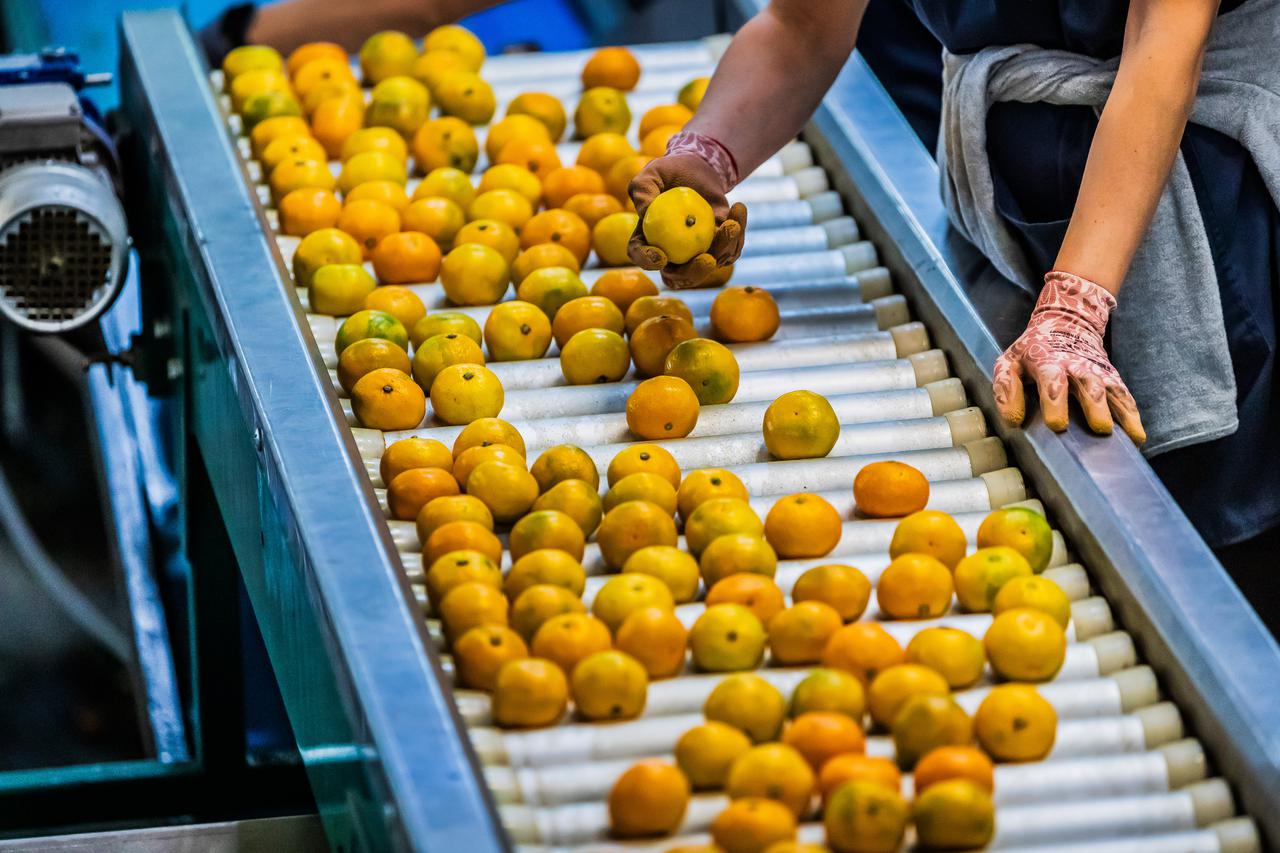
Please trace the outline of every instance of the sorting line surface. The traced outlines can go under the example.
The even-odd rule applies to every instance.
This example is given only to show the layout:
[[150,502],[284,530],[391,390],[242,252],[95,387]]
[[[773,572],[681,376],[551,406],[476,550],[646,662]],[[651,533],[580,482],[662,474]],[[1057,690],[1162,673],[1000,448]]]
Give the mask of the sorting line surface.
[[[771,342],[733,346],[743,374],[739,393],[729,405],[704,407],[698,429],[687,439],[663,442],[685,469],[725,466],[742,477],[761,516],[779,495],[810,490],[831,499],[846,520],[840,547],[824,559],[780,561],[777,579],[785,594],[805,568],[834,561],[855,563],[873,581],[889,560],[885,551],[894,522],[853,517],[851,478],[869,461],[891,458],[917,465],[931,481],[930,507],[954,512],[971,543],[978,523],[992,508],[1030,500],[1021,476],[965,395],[921,324],[913,322],[871,243],[866,243],[807,145],[797,139],[741,184],[730,199],[748,202],[750,228],[732,283],[755,283],[770,289],[781,308],[782,326]],[[997,848],[1030,851],[1250,850],[1257,847],[1256,830],[1248,819],[1233,819],[1235,804],[1222,780],[1209,779],[1202,748],[1186,735],[1177,708],[1161,700],[1154,673],[1140,662],[1131,637],[1115,629],[1109,606],[1092,591],[1057,530],[1049,573],[1073,600],[1066,665],[1041,691],[1060,713],[1056,745],[1044,762],[997,766]],[[701,721],[700,702],[722,676],[691,672],[651,685],[647,711],[637,720],[607,724],[573,722],[530,732],[489,728],[486,694],[457,688],[454,695],[509,833],[521,850],[663,850],[678,843],[707,843],[706,830],[726,802],[720,794],[695,794],[678,837],[652,842],[611,842],[603,799],[613,779],[638,757],[668,757],[676,736]],[[637,380],[577,388],[563,384],[554,342],[544,359],[491,364],[509,390],[502,416],[520,429],[531,454],[558,443],[579,443],[602,469],[616,451],[632,441],[620,412]],[[770,463],[759,438],[759,420],[769,400],[798,386],[829,395],[842,423],[839,444],[828,459]],[[572,102],[584,53],[493,58],[484,68],[499,97],[499,110],[520,91],[546,90]],[[710,71],[718,42],[637,48],[646,72],[631,102],[634,121],[649,107],[673,100],[673,86]],[[377,466],[385,446],[411,434],[452,442],[461,428],[425,422],[415,430],[385,433],[359,428],[344,398],[343,409],[374,487],[383,486]],[[981,636],[992,617],[956,611],[934,620],[882,623],[902,644],[927,626],[948,625]],[[409,579],[423,580],[423,568],[415,526],[387,519]],[[327,368],[336,367],[333,339],[341,319],[308,312],[306,319]],[[483,324],[490,306],[449,306],[438,283],[410,285],[430,310],[460,310]],[[703,335],[716,290],[680,292]],[[279,223],[243,136],[237,142],[273,229]],[[808,669],[767,666],[758,672],[786,694]],[[413,584],[431,637],[440,648],[447,678],[453,668],[419,582]],[[607,577],[597,546],[587,544],[588,601]],[[993,682],[989,670],[978,686],[954,695],[971,713]],[[892,740],[873,731],[867,738],[867,754],[893,757]],[[821,824],[802,823],[798,840],[822,843]],[[704,607],[696,601],[676,608],[681,621],[690,625]],[[276,235],[283,258],[290,261],[298,239]],[[577,142],[557,147],[566,165],[577,156]],[[590,266],[580,274],[588,288],[604,270]],[[305,289],[294,288],[301,307],[309,312]],[[874,601],[863,618],[877,618]],[[385,489],[375,489],[386,512]]]

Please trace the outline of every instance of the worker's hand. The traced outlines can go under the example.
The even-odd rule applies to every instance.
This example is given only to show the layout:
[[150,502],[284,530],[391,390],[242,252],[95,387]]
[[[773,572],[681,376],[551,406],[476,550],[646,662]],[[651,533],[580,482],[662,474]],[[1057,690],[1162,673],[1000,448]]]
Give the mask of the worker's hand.
[[[628,253],[632,261],[645,270],[661,270],[665,284],[672,289],[696,288],[705,281],[717,267],[732,264],[741,254],[746,223],[746,207],[740,203],[729,206],[725,196],[737,180],[736,167],[726,149],[716,141],[695,133],[683,132],[671,138],[666,154],[649,162],[630,183],[629,192],[640,218],[628,245]],[[681,186],[693,189],[710,204],[718,226],[708,252],[700,254],[683,264],[670,264],[663,250],[647,243],[643,233],[644,216],[650,202],[665,190]]]
[[1021,424],[1025,416],[1024,381],[1036,383],[1046,424],[1056,431],[1066,430],[1068,422],[1068,387],[1074,393],[1092,430],[1107,435],[1113,430],[1113,418],[1138,445],[1147,439],[1134,400],[1104,349],[1103,338],[1110,313],[1116,305],[1115,298],[1098,284],[1068,273],[1049,272],[1026,330],[996,361],[994,372],[994,393],[998,410],[1010,424]]

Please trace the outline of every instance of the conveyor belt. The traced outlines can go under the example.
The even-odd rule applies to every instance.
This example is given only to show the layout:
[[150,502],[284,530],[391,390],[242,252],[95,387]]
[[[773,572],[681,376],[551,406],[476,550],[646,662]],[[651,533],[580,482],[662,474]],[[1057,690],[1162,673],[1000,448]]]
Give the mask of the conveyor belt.
[[[939,223],[911,218],[928,192],[903,200],[882,170],[886,162],[915,164],[908,131],[855,60],[805,135],[742,186],[752,210],[748,249],[734,277],[769,287],[785,310],[781,333],[768,344],[735,347],[744,378],[733,404],[704,408],[693,436],[667,445],[686,468],[724,462],[742,477],[759,512],[777,495],[808,488],[829,498],[847,519],[837,559],[859,565],[873,580],[885,563],[892,523],[852,518],[851,477],[870,459],[897,458],[919,466],[931,480],[931,505],[954,513],[969,538],[990,508],[1024,501],[1061,523],[1049,572],[1073,600],[1067,664],[1043,692],[1060,714],[1057,746],[1045,762],[998,768],[996,846],[1022,850],[1250,850],[1258,845],[1254,823],[1236,816],[1239,794],[1268,825],[1266,781],[1277,779],[1272,731],[1238,675],[1274,671],[1275,649],[1257,641],[1228,658],[1188,601],[1210,602],[1225,635],[1255,638],[1256,624],[1221,587],[1221,572],[1209,561],[1152,563],[1172,549],[1207,555],[1132,451],[1113,441],[1080,448],[1037,427],[1011,433],[988,421],[990,348],[958,290],[925,233]],[[172,251],[198,269],[190,311],[208,313],[213,338],[195,337],[193,407],[203,404],[211,350],[227,361],[231,397],[213,397],[211,405],[235,404],[249,424],[249,443],[194,426],[206,455],[257,447],[258,499],[284,518],[279,547],[248,526],[228,524],[238,553],[271,552],[277,577],[246,564],[246,582],[334,843],[369,832],[418,849],[488,849],[501,843],[490,822],[500,819],[508,842],[525,849],[664,849],[672,844],[618,844],[607,839],[603,799],[613,778],[635,757],[668,754],[718,676],[691,674],[651,685],[647,710],[638,720],[606,726],[571,722],[542,731],[506,732],[490,727],[486,695],[452,688],[452,666],[421,588],[422,568],[414,525],[387,519],[377,462],[387,444],[405,435],[357,428],[332,374],[335,318],[306,313],[305,292],[290,288],[285,270],[296,240],[260,241],[275,221],[258,188],[255,212],[225,180],[224,145],[205,138],[214,99],[190,88],[182,66],[189,43],[169,18],[130,14],[122,27],[135,68],[126,68],[126,102],[140,125],[153,129],[156,170],[179,221]],[[585,446],[599,465],[630,439],[619,413],[630,387],[564,388],[553,352],[546,360],[494,365],[508,391],[503,416],[518,425],[531,451],[565,441]],[[757,431],[762,408],[777,394],[804,385],[830,396],[843,428],[829,460],[765,462]],[[485,66],[502,99],[523,90],[572,91],[583,55],[495,57]],[[637,49],[647,71],[632,106],[668,101],[675,85],[709,68],[710,46],[697,43]],[[1091,454],[1136,483],[1151,530],[1131,525],[1110,481],[1095,488],[1078,459]],[[699,794],[689,809],[679,842],[702,839],[722,800]],[[930,624],[948,624],[981,635],[989,616],[955,613],[931,623],[884,623],[902,639]],[[876,160],[848,121],[867,105],[881,111],[862,130],[879,134]],[[242,510],[243,492],[214,473],[224,516]],[[593,545],[585,557],[589,600],[605,571]],[[777,579],[785,591],[810,561],[782,561]],[[770,666],[761,673],[785,692],[799,670]],[[427,424],[411,433],[451,440],[457,429]],[[704,321],[710,297],[698,292],[681,295]],[[300,625],[324,642],[304,649],[289,636]],[[438,285],[415,285],[430,308],[441,305]],[[295,319],[265,287],[289,288]],[[970,709],[990,684],[988,680],[957,698]],[[873,735],[867,751],[889,756],[892,742]],[[356,784],[342,762],[353,762],[372,782]],[[801,840],[821,840],[821,826],[804,824]],[[245,160],[237,172],[257,182],[261,171]],[[351,479],[332,451],[352,453]],[[351,720],[349,735],[333,729],[334,714]],[[686,623],[697,617],[696,602],[677,611]],[[295,337],[311,360],[301,372]],[[467,731],[471,750],[459,749],[459,730]],[[1263,700],[1274,693],[1254,677]],[[451,694],[452,713],[436,700]],[[1230,791],[1216,769],[1240,786]]]
[[[909,313],[872,247],[834,201],[828,180],[806,144],[796,140],[732,194],[750,205],[751,227],[733,282],[760,284],[775,295],[783,321],[768,343],[736,346],[743,379],[731,405],[705,407],[690,438],[660,442],[686,470],[724,466],[742,478],[762,514],[775,497],[803,490],[821,493],[852,518],[851,482],[863,465],[882,458],[908,462],[926,474],[931,484],[930,507],[956,513],[970,537],[988,510],[1028,500],[1023,479],[948,371],[946,360]],[[1175,833],[1224,851],[1253,849],[1252,823],[1239,819],[1227,784],[1209,778],[1203,750],[1185,731],[1175,706],[1163,702],[1153,670],[1140,665],[1130,635],[1116,631],[1106,600],[1090,595],[1088,579],[1057,531],[1050,573],[1074,598],[1066,664],[1042,690],[1061,720],[1054,750],[1043,764],[1001,767],[995,848],[1022,849],[1046,843],[1116,844]],[[604,800],[614,779],[635,759],[669,755],[678,736],[701,721],[701,704],[722,676],[690,673],[651,685],[645,712],[635,721],[610,724],[565,723],[549,730],[517,732],[492,728],[487,694],[455,688],[455,699],[510,837],[523,850],[665,849],[675,843],[704,843],[711,821],[727,803],[723,793],[695,795],[678,839],[649,843],[610,843]],[[636,381],[590,386],[566,386],[554,345],[542,360],[491,364],[507,391],[502,417],[519,428],[532,456],[551,444],[581,444],[601,470],[630,439],[622,412]],[[825,459],[771,462],[758,430],[764,405],[796,387],[830,395],[843,425],[835,448]],[[776,579],[785,594],[804,569],[836,559],[859,566],[873,583],[887,562],[888,522],[851,519],[836,551],[825,559],[781,560]],[[332,381],[387,516],[379,468],[381,453],[392,442],[411,434],[452,443],[461,428],[435,425],[430,410],[419,429],[384,434],[359,427],[335,375]],[[687,55],[689,62],[646,75],[630,98],[637,119],[647,107],[666,102],[680,81],[711,72],[710,55],[693,45],[666,48],[667,58]],[[387,521],[447,674],[452,674],[439,624],[429,613],[421,548],[413,522]],[[499,99],[532,89],[570,96],[577,82],[532,60],[521,57],[518,87],[500,89]],[[903,644],[925,627],[945,624],[982,637],[992,617],[958,611],[939,620],[882,623]],[[333,340],[342,318],[309,313],[306,320],[327,368],[336,368]],[[583,601],[589,606],[607,571],[593,542],[582,559],[589,576]],[[808,670],[766,666],[761,673],[787,696]],[[714,291],[680,292],[704,332]],[[448,305],[438,283],[410,285],[431,311]],[[988,683],[954,695],[971,714],[990,687]],[[869,738],[867,754],[893,756],[893,741],[882,735]],[[705,607],[696,602],[676,608],[680,620],[689,627]],[[279,235],[279,250],[287,263],[299,240]],[[458,309],[484,324],[490,305]],[[821,825],[804,826],[801,839],[822,842]],[[588,268],[581,277],[589,284],[603,270]],[[566,162],[576,155],[576,145],[561,145]],[[485,69],[503,69],[504,59],[495,57]],[[258,184],[259,201],[270,203],[265,185]],[[306,290],[296,289],[300,306],[307,308]],[[862,618],[878,618],[874,602]],[[246,174],[262,178],[251,161]]]

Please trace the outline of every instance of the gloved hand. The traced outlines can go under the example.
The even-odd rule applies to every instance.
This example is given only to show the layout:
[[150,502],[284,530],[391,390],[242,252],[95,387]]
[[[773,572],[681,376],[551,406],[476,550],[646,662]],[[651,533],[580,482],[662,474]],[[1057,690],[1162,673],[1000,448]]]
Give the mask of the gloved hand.
[[1141,445],[1146,439],[1135,401],[1105,351],[1103,339],[1108,319],[1117,302],[1111,294],[1093,282],[1065,272],[1049,272],[1025,332],[996,360],[993,385],[997,407],[1003,417],[1012,424],[1021,424],[1025,416],[1024,380],[1036,382],[1046,425],[1058,432],[1066,429],[1068,422],[1068,385],[1079,401],[1091,430],[1108,435],[1113,429],[1113,417],[1135,442]]
[[[629,192],[640,218],[628,244],[628,253],[632,261],[643,269],[660,270],[668,287],[675,289],[696,287],[703,283],[717,267],[732,264],[741,253],[746,225],[746,207],[740,203],[729,206],[724,195],[738,182],[737,169],[731,154],[717,140],[692,132],[683,131],[670,138],[665,155],[649,162],[630,183]],[[689,187],[699,193],[711,206],[718,226],[709,250],[682,264],[670,264],[663,250],[647,243],[642,230],[645,212],[651,201],[663,192],[677,186]]]

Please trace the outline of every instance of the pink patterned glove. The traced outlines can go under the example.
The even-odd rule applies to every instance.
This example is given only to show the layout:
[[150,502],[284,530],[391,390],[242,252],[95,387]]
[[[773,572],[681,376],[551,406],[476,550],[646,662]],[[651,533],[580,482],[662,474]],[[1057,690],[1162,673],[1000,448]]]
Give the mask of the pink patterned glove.
[[997,359],[994,370],[994,394],[999,411],[1010,424],[1021,424],[1025,416],[1024,380],[1036,382],[1046,425],[1058,432],[1066,429],[1068,422],[1068,384],[1081,406],[1092,431],[1108,435],[1113,429],[1113,417],[1136,443],[1141,444],[1147,438],[1134,400],[1104,349],[1103,337],[1110,314],[1116,305],[1115,298],[1098,284],[1071,274],[1054,270],[1045,276],[1045,283],[1024,333]]
[[[627,247],[632,261],[645,270],[660,270],[668,287],[678,289],[700,286],[719,266],[731,265],[741,253],[746,222],[746,207],[739,202],[729,207],[725,195],[738,181],[737,167],[732,155],[721,143],[711,137],[691,131],[681,131],[669,139],[665,155],[649,162],[630,183],[629,192],[640,218]],[[662,192],[677,186],[685,186],[697,191],[711,206],[718,226],[709,250],[682,264],[669,264],[665,253],[645,241],[642,224],[648,204]]]

